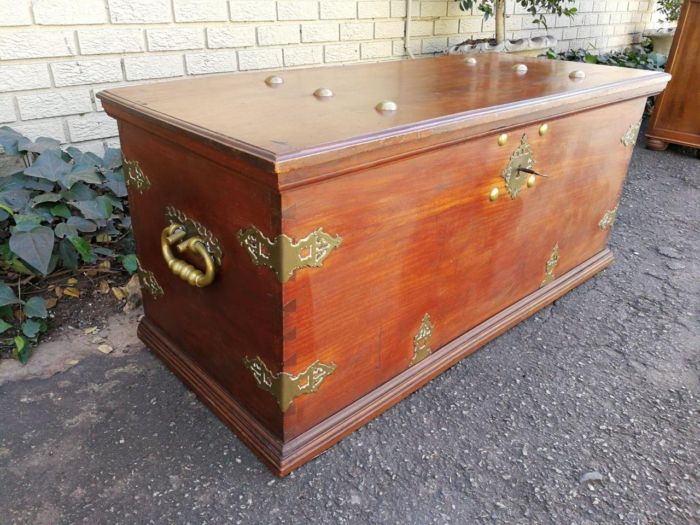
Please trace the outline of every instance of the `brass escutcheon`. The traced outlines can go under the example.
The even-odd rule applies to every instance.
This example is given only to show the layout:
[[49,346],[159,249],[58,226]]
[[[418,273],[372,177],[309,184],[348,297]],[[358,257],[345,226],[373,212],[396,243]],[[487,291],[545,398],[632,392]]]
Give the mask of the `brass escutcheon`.
[[559,247],[557,242],[553,248],[545,267],[545,276],[543,280],[540,285],[541,288],[549,284],[555,279],[554,270],[558,263],[559,259]]
[[242,247],[244,247],[255,265],[267,267],[273,271],[280,282],[287,282],[297,270],[307,267],[320,267],[331,252],[341,244],[342,239],[339,235],[331,236],[319,228],[296,242],[285,234],[278,235],[274,240],[266,237],[257,227],[252,226],[238,231],[237,237]]
[[434,327],[430,318],[429,314],[425,313],[423,317],[418,331],[413,338],[414,354],[409,366],[413,366],[429,356],[432,352],[430,345],[430,341],[432,337]]
[[144,174],[138,161],[134,160],[129,160],[123,157],[123,163],[124,176],[126,185],[133,188],[141,194],[150,188],[151,184],[149,179]]
[[527,140],[527,135],[523,133],[520,145],[512,154],[507,165],[502,172],[502,176],[505,181],[507,189],[512,199],[515,199],[525,183],[527,178],[527,173],[533,173],[532,169],[535,162],[533,155],[532,149]]
[[327,364],[316,361],[310,365],[301,373],[294,375],[284,372],[273,374],[260,357],[251,358],[244,357],[244,366],[250,370],[259,388],[272,394],[275,398],[281,411],[285,412],[291,405],[296,397],[305,394],[309,394],[317,391],[324,379],[335,371],[336,367],[334,363]]

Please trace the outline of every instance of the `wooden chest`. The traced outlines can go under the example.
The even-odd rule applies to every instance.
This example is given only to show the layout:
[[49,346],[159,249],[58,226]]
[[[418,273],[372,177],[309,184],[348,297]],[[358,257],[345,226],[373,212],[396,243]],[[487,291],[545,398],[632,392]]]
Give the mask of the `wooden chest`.
[[667,74],[494,54],[468,59],[454,56],[366,65],[215,76],[108,90],[99,95],[107,112],[118,120],[144,293],[145,316],[139,327],[140,336],[278,475],[284,475],[315,456],[493,338],[595,274],[613,261],[606,246],[647,96],[660,92],[671,77]]

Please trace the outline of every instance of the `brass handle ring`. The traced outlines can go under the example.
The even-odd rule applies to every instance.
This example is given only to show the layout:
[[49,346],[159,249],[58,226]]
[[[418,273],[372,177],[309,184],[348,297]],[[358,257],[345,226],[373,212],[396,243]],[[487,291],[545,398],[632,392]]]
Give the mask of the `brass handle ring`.
[[[187,233],[184,227],[179,224],[171,224],[162,231],[161,238],[161,245],[163,257],[172,273],[192,285],[200,288],[207,286],[213,282],[216,270],[216,264],[213,257],[206,248],[202,239],[196,236],[183,240]],[[198,254],[204,262],[206,267],[204,271],[199,269],[183,260],[176,258],[171,250],[174,244],[179,253],[191,252]]]

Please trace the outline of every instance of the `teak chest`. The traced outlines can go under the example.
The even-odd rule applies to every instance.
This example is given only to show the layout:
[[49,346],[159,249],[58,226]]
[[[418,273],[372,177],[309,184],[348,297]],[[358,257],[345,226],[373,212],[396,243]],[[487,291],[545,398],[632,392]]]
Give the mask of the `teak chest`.
[[108,90],[99,95],[107,112],[118,120],[144,296],[145,315],[138,334],[276,473],[283,476],[318,454],[490,340],[609,265],[613,258],[606,246],[647,96],[660,92],[671,77],[660,73],[494,54],[469,59],[454,56],[353,66],[214,76]]

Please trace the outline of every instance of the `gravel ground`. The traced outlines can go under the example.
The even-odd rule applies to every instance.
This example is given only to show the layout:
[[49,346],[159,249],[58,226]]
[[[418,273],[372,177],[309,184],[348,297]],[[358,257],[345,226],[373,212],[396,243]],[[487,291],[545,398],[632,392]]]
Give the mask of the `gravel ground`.
[[637,147],[610,246],[618,258],[612,267],[477,352],[398,405],[284,480],[276,479],[149,351],[89,356],[74,367],[47,379],[12,381],[0,387],[0,523],[48,524],[155,523],[381,523],[694,524],[700,521],[698,395],[700,264],[700,161],[675,149],[657,154]]

